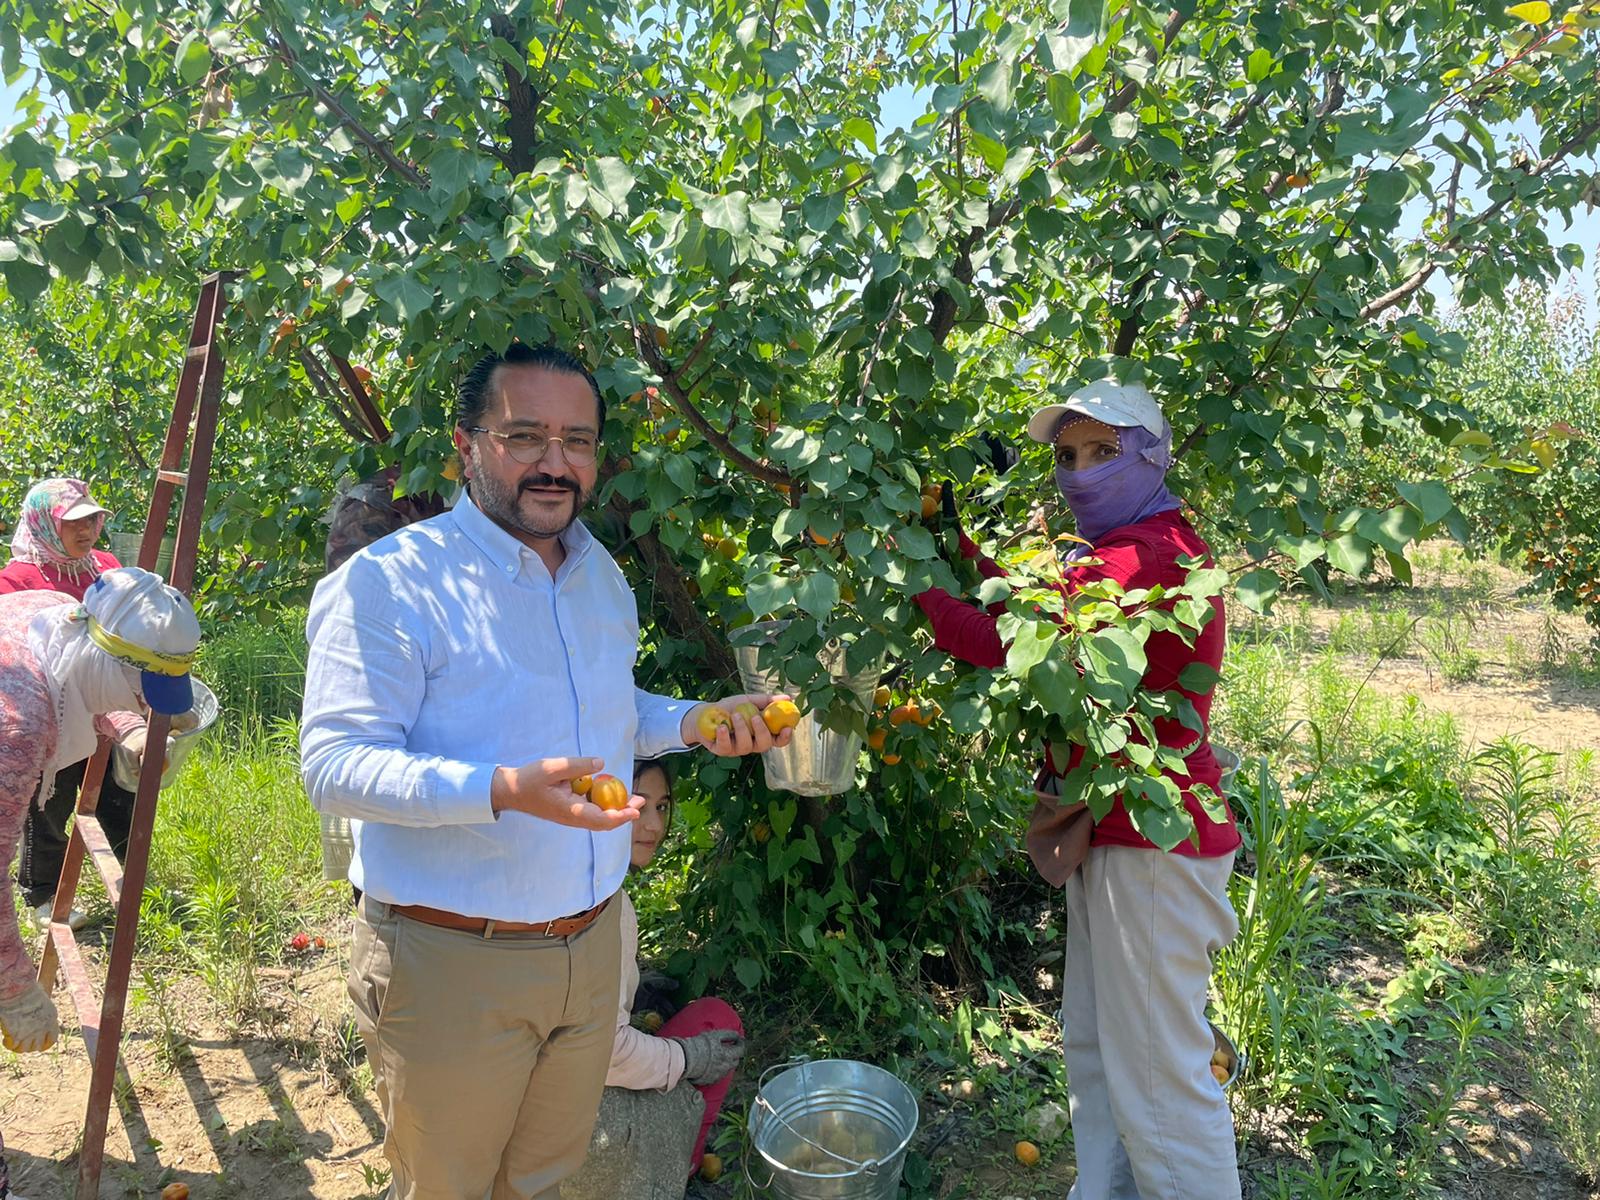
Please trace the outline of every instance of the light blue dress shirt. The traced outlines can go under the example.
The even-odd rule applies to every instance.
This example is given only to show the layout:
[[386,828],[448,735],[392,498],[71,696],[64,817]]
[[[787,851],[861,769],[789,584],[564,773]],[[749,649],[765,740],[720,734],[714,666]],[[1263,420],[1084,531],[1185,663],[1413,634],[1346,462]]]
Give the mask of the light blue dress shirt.
[[631,826],[601,834],[562,826],[519,812],[493,813],[490,794],[494,768],[558,755],[602,757],[604,771],[630,783],[634,759],[682,750],[681,720],[692,704],[636,690],[633,678],[639,631],[635,599],[615,561],[579,522],[561,536],[568,555],[553,579],[542,559],[463,498],[450,512],[390,534],[362,550],[317,586],[308,615],[309,656],[301,728],[301,766],[309,798],[318,811],[351,818],[355,846],[350,881],[382,902],[425,905],[469,916],[524,922],[545,921],[587,909],[617,892],[630,860]]

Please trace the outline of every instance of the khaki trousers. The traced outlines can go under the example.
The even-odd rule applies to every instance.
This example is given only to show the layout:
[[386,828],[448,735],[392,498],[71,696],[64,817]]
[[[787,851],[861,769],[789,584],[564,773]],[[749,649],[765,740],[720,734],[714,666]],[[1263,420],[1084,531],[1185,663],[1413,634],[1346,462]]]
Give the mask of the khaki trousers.
[[559,1182],[582,1165],[591,1135],[614,1040],[620,977],[619,904],[612,902],[590,927],[572,938],[495,937],[443,929],[399,916],[368,896],[356,921],[348,985],[373,1070],[386,1129],[384,1148],[393,1172],[390,1200],[555,1200]]
[[1071,1117],[1079,1175],[1068,1200],[1239,1200],[1241,1190],[1232,1117],[1225,1095],[1208,1068],[1214,1045],[1205,1013],[1212,954],[1232,940],[1239,928],[1226,891],[1234,857],[1190,858],[1147,848],[1094,847],[1065,885],[1068,926],[1062,1014]]

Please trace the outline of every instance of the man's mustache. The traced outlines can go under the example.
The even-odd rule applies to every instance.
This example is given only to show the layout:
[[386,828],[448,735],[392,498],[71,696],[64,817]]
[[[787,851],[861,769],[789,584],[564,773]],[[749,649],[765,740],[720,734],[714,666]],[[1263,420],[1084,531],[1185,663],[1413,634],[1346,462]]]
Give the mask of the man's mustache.
[[544,488],[555,487],[570,491],[575,495],[581,495],[581,489],[577,483],[568,479],[560,479],[547,475],[538,475],[525,480],[519,485],[519,491],[525,491],[535,488]]

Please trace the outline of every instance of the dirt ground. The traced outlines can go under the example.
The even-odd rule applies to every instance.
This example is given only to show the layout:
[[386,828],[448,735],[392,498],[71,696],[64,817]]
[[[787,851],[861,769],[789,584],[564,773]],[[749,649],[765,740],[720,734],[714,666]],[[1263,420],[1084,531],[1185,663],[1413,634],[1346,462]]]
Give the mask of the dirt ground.
[[[1332,604],[1281,605],[1267,624],[1279,627],[1300,619],[1308,621],[1315,644],[1324,645],[1340,618],[1377,608],[1405,611],[1418,622],[1403,653],[1381,659],[1371,651],[1346,655],[1352,676],[1367,678],[1367,686],[1379,694],[1396,697],[1415,696],[1424,707],[1453,716],[1469,748],[1509,735],[1557,753],[1600,750],[1600,666],[1589,647],[1599,632],[1576,615],[1550,612],[1537,598],[1518,594],[1526,578],[1494,564],[1459,564],[1431,573],[1415,589],[1379,588],[1337,595]],[[1448,681],[1421,642],[1424,628],[1440,609],[1464,618],[1471,626],[1466,641],[1480,661],[1473,679]],[[1567,661],[1543,666],[1537,661],[1551,635]],[[1594,664],[1587,670],[1574,668],[1573,661]]]
[[[243,1036],[206,1025],[199,980],[184,978],[169,985],[170,1007],[191,1033],[178,1055],[163,1054],[160,1016],[148,1002],[133,1007],[124,1044],[125,1072],[116,1090],[101,1188],[101,1197],[155,1197],[171,1181],[188,1183],[194,1200],[284,1199],[349,1200],[380,1195],[382,1125],[370,1094],[323,1050],[342,1014],[342,931],[329,931],[329,950],[309,961],[304,972],[268,972],[262,983],[275,1036]],[[15,1190],[29,1200],[65,1200],[75,1194],[77,1159],[90,1069],[65,993],[57,991],[64,1024],[71,1028],[52,1052],[23,1059],[6,1054],[0,1065],[0,1123]]]

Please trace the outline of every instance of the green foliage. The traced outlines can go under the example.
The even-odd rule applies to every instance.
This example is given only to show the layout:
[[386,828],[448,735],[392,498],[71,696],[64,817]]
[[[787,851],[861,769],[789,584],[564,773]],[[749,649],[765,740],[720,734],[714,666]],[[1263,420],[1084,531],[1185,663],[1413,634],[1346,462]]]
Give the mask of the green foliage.
[[[1379,5],[1009,4],[949,18],[939,7],[780,0],[766,7],[597,3],[523,7],[303,0],[188,6],[144,0],[0,0],[0,66],[24,79],[19,122],[0,146],[0,274],[18,315],[14,353],[47,338],[71,351],[57,391],[26,410],[45,438],[9,478],[53,470],[70,433],[132,514],[147,474],[113,470],[124,428],[147,457],[198,276],[237,268],[227,326],[230,433],[206,543],[215,606],[293,601],[317,570],[318,518],[340,476],[399,461],[403,492],[445,488],[447,406],[455,382],[482,345],[553,340],[582,350],[611,403],[597,524],[641,591],[649,685],[694,694],[728,671],[727,637],[754,618],[794,617],[785,659],[804,664],[836,638],[950,714],[838,801],[800,805],[714,763],[693,783],[709,872],[685,899],[707,947],[690,965],[698,981],[727,971],[749,986],[804,969],[859,1018],[903,1010],[898,988],[932,955],[978,971],[1001,924],[975,885],[1013,847],[1021,808],[1022,691],[1013,676],[977,679],[930,652],[912,597],[933,584],[964,590],[920,516],[922,487],[942,478],[1002,532],[1022,527],[1048,469],[1040,447],[998,481],[975,440],[980,430],[1014,431],[1034,404],[1106,375],[1146,380],[1164,399],[1185,451],[1176,480],[1224,546],[1358,573],[1455,517],[1442,470],[1396,475],[1354,503],[1330,501],[1318,474],[1408,423],[1438,444],[1475,432],[1468,411],[1438,396],[1438,365],[1465,344],[1433,322],[1425,273],[1442,268],[1468,303],[1573,260],[1543,234],[1541,215],[1571,212],[1590,181],[1573,160],[1591,144],[1592,31],[1557,41],[1494,9],[1424,3],[1396,19]],[[1082,683],[1048,647],[1055,686],[1030,693],[1056,719],[1080,685],[1094,700],[1080,740],[1106,754],[1153,713],[1129,692],[1159,606],[1125,622],[1099,597],[1112,626],[1071,640]],[[354,450],[325,418],[310,361],[327,349],[371,365],[393,435],[386,447]],[[1092,784],[1141,783],[1142,818],[1165,845],[1179,840],[1169,785],[1155,775]],[[806,677],[801,698],[838,727],[866,724],[838,689]],[[1491,131],[1514,118],[1534,126],[1542,158],[1530,164]],[[891,92],[920,109],[904,130],[878,121]],[[1395,234],[1407,202],[1429,210],[1416,239]],[[123,421],[112,406],[134,389],[153,401]],[[1249,573],[1245,598],[1266,604],[1274,581]],[[1477,212],[1454,200],[1475,184],[1489,199]],[[85,412],[58,418],[62,394],[87,398]]]

